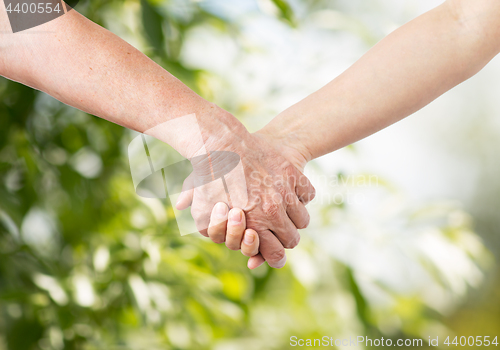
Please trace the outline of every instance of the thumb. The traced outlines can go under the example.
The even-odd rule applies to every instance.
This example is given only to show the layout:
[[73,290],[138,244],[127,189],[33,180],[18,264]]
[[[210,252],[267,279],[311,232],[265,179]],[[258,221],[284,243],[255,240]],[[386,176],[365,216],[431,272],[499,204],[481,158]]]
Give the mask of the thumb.
[[254,269],[262,265],[265,261],[265,260],[260,253],[256,255],[249,258],[247,265],[249,269]]

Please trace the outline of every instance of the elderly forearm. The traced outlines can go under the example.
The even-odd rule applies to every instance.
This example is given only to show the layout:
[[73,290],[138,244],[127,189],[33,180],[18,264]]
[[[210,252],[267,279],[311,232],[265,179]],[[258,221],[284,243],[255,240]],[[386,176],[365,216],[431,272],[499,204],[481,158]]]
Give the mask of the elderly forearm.
[[306,161],[341,148],[376,132],[420,109],[448,90],[472,76],[488,63],[500,50],[499,24],[500,2],[493,0],[449,1],[403,26],[381,41],[350,68],[323,88],[280,114],[260,132],[272,135],[301,152]]
[[[195,113],[204,137],[222,137],[229,131],[245,132],[243,126],[231,115],[200,97],[168,72],[136,49],[115,35],[87,19],[75,11],[71,12],[52,21],[26,31],[14,34],[2,34],[0,45],[0,73],[4,76],[48,93],[63,102],[89,113],[141,132],[171,119]],[[177,135],[185,140],[173,140],[169,137],[163,141],[175,145],[192,144],[195,138],[189,135],[190,130],[178,130]],[[4,26],[7,20],[5,12],[0,11],[0,21]],[[213,130],[217,135],[207,135],[207,129]],[[188,155],[183,149],[177,149],[182,153]]]

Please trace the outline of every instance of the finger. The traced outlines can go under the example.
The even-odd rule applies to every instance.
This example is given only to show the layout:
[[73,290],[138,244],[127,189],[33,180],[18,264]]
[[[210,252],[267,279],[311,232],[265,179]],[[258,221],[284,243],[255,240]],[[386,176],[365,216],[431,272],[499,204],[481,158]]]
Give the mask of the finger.
[[190,189],[181,193],[176,202],[175,207],[178,210],[182,210],[186,209],[191,206],[194,192],[194,189]]
[[[243,255],[250,257],[256,256],[259,252],[259,238],[257,234],[254,230],[250,229],[248,229],[244,231],[243,240],[241,244],[241,250]],[[263,258],[262,257],[262,262],[264,262]]]
[[295,192],[301,202],[305,205],[307,204],[315,198],[315,188],[310,182],[308,178],[298,170],[294,168],[294,172],[293,176],[295,180]]
[[232,208],[229,213],[229,219],[227,224],[226,245],[229,249],[234,250],[238,250],[241,248],[241,244],[246,226],[246,222],[245,217],[243,210],[236,208]]
[[195,206],[191,206],[191,214],[195,222],[196,227],[199,233],[205,237],[209,237],[208,232],[208,230],[210,219],[208,215],[208,210],[201,210]]
[[293,223],[297,229],[303,229],[308,226],[310,221],[310,217],[308,212],[305,206],[298,198],[295,194],[290,193],[287,199],[287,204],[286,211],[290,219]]
[[254,269],[262,265],[265,261],[261,254],[260,253],[256,255],[249,258],[247,265],[249,269]]
[[193,196],[193,202],[191,206],[191,213],[199,232],[203,235],[208,236],[208,229],[210,222],[211,213],[218,202],[224,202],[224,199],[228,199],[221,182],[211,182],[209,183],[195,188]]
[[228,215],[228,208],[226,204],[222,202],[218,202],[214,207],[211,214],[210,223],[207,232],[211,240],[215,243],[224,243],[226,235],[226,230]]
[[182,188],[182,192],[178,198],[175,206],[177,210],[183,210],[188,208],[192,204],[194,193],[194,188],[193,184],[194,180],[194,176],[192,172],[188,177],[184,180]]
[[282,245],[276,236],[269,230],[264,230],[259,232],[259,241],[260,239],[259,249],[262,256],[268,263],[268,265],[274,268],[281,268],[285,265],[286,261],[286,256],[285,251]]
[[[265,202],[262,208],[268,223],[268,227],[279,240],[284,248],[291,249],[298,245],[300,240],[300,236],[297,229],[288,216],[283,205],[271,202]],[[268,261],[267,256],[263,257]]]

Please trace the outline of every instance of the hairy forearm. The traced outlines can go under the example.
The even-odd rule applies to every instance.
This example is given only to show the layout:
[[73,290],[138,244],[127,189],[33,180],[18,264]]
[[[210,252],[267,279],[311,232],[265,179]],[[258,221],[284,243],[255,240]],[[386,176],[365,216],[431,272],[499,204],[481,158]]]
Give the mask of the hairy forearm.
[[403,26],[381,41],[350,68],[326,86],[280,114],[260,132],[275,135],[284,143],[296,148],[307,161],[350,144],[378,131],[417,111],[448,90],[475,74],[498,53],[500,32],[496,13],[500,12],[495,0],[485,0],[463,1],[449,1]]
[[[0,73],[6,77],[45,92],[65,103],[89,113],[135,130],[143,132],[157,125],[175,118],[191,114],[196,114],[200,128],[205,137],[222,137],[225,132],[244,130],[240,123],[228,113],[200,97],[168,72],[139,51],[115,35],[87,19],[75,11],[71,12],[52,21],[26,31],[14,34],[3,33],[0,45]],[[162,141],[179,146],[179,151],[186,155],[193,155],[201,145],[192,145],[196,137],[189,135],[190,130],[178,129]],[[214,130],[220,135],[208,135],[204,131],[210,127]],[[6,14],[2,12],[0,20],[5,26]]]

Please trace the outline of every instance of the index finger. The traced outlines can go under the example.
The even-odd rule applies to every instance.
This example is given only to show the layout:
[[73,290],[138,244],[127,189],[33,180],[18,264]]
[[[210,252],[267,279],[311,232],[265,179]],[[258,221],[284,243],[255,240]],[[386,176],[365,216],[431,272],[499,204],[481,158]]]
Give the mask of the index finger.
[[257,233],[252,229],[247,229],[244,233],[242,242],[241,243],[241,251],[243,255],[250,257],[257,255],[259,252],[259,238]]
[[295,181],[295,192],[300,201],[305,205],[312,201],[315,197],[315,189],[307,177],[302,173],[299,170],[295,169],[293,176]]
[[269,266],[275,268],[281,268],[285,266],[286,260],[286,256],[285,251],[283,246],[276,236],[269,230],[263,230],[258,232],[260,241],[259,248],[261,254],[263,258],[267,261]]

